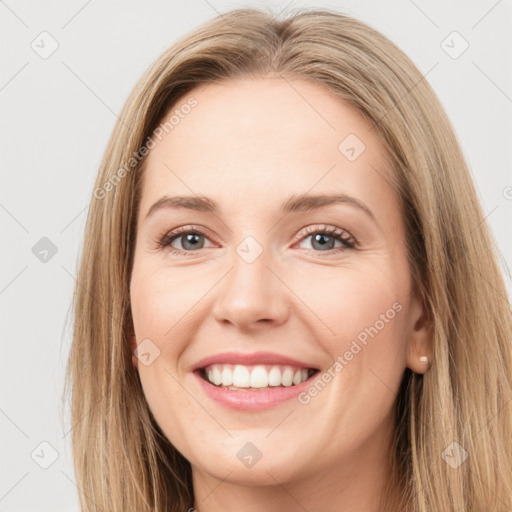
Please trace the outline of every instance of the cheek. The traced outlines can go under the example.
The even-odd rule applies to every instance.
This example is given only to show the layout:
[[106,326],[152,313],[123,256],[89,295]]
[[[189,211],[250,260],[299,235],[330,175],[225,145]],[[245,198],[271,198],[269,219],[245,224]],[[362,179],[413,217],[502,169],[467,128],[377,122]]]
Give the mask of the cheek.
[[[182,286],[174,272],[167,275],[152,268],[150,262],[133,267],[131,288],[131,306],[137,345],[146,340],[151,340],[151,363],[146,365],[139,359],[138,370],[145,398],[154,417],[168,439],[172,439],[178,449],[186,449],[186,433],[183,427],[192,423],[195,419],[190,412],[190,397],[184,390],[183,386],[180,382],[182,378],[178,364],[179,358],[193,334],[186,320],[186,313],[197,300],[193,286]],[[158,354],[154,359],[152,354]]]
[[[303,303],[301,316],[311,318],[309,325],[315,325],[315,337],[333,358],[343,354],[353,347],[353,352],[357,352],[359,364],[364,362],[380,364],[392,359],[403,350],[403,324],[404,308],[402,302],[405,295],[401,284],[390,267],[383,264],[360,268],[319,268],[309,274],[307,282],[290,276],[288,281]],[[354,341],[363,349],[358,353]],[[316,283],[313,288],[310,283]]]
[[[204,293],[189,272],[167,271],[161,269],[152,269],[150,261],[134,268],[131,289],[131,304],[135,331],[139,344],[142,339],[148,338],[154,341],[163,353],[177,353],[180,349],[180,342],[183,338],[183,329],[189,325],[188,318],[193,307]],[[187,337],[192,335],[189,329]],[[174,343],[168,343],[172,339]]]
[[[368,428],[377,426],[390,411],[405,368],[406,352],[404,321],[406,309],[404,302],[407,291],[390,266],[381,261],[381,265],[367,266],[363,268],[331,268],[329,273],[319,268],[308,277],[308,283],[315,283],[314,289],[297,279],[293,281],[294,290],[307,306],[302,308],[301,316],[312,319],[307,323],[318,346],[329,355],[332,363],[320,376],[325,384],[318,383],[318,389],[328,389],[318,392],[312,385],[302,403],[311,402],[312,415],[331,415],[331,423],[335,425],[347,421],[347,434],[355,439],[363,435],[360,422],[354,422],[352,418],[366,418]],[[340,408],[327,411],[325,407],[326,393],[339,397]],[[318,317],[311,315],[312,310]]]

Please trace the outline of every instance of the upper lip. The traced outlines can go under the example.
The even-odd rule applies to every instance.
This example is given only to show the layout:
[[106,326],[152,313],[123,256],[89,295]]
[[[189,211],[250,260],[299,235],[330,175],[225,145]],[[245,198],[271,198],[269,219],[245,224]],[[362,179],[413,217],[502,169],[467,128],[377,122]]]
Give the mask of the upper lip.
[[213,364],[218,364],[222,363],[229,364],[253,365],[262,364],[277,364],[293,366],[303,368],[310,368],[319,369],[309,363],[306,363],[293,358],[275,353],[267,352],[244,353],[236,352],[224,352],[207,357],[199,361],[193,365],[192,370],[193,371],[201,369]]

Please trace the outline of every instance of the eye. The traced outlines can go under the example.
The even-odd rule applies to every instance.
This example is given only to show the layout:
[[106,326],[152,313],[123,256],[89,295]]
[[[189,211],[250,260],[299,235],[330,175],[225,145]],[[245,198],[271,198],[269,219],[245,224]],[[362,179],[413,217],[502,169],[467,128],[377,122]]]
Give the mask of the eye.
[[[356,243],[353,237],[346,231],[332,226],[326,226],[320,227],[316,225],[306,229],[306,230],[298,236],[299,241],[302,242],[310,238],[313,249],[305,248],[310,252],[322,252],[330,254],[333,252],[337,252],[355,248]],[[336,248],[335,246],[337,241],[340,245]]]
[[[349,233],[342,229],[331,226],[312,226],[303,231],[296,238],[300,243],[311,237],[312,249],[305,248],[308,252],[333,254],[333,252],[337,252],[355,248],[356,243],[353,237]],[[173,254],[181,254],[192,253],[204,248],[204,239],[209,240],[205,232],[199,226],[183,226],[165,234],[162,238],[157,241],[158,248],[166,249]],[[173,245],[177,240],[180,244],[182,248],[177,248]],[[338,247],[334,247],[338,241]]]
[[[158,246],[161,248],[167,248],[172,254],[181,254],[198,250],[204,248],[204,239],[207,239],[206,235],[202,230],[197,227],[191,226],[183,226],[185,227],[178,228],[164,235],[165,236],[158,241]],[[175,241],[179,242],[182,248],[176,248],[172,245]]]

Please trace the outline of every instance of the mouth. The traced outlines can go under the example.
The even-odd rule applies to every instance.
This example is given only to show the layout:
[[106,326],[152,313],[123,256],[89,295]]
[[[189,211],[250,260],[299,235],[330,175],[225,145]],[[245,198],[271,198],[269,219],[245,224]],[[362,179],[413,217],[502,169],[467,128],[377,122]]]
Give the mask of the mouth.
[[268,352],[243,353],[239,352],[228,351],[206,357],[192,366],[191,372],[201,393],[220,406],[237,411],[255,412],[271,409],[296,398],[310,386],[320,371],[319,367],[315,367],[303,360],[292,358],[283,354]]
[[261,392],[281,388],[298,386],[309,380],[320,371],[315,368],[309,368],[290,365],[272,364],[245,365],[237,364],[229,364],[215,363],[198,369],[194,372],[204,381],[218,388],[234,391],[248,391]]

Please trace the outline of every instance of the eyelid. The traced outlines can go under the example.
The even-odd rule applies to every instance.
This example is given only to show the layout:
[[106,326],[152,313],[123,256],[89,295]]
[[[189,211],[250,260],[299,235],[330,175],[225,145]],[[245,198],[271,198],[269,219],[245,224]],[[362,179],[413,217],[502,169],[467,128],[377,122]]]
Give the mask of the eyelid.
[[[209,229],[199,225],[189,224],[177,227],[165,232],[162,236],[157,237],[157,244],[162,247],[165,248],[169,247],[172,242],[176,239],[183,235],[190,233],[195,233],[200,234],[204,236],[209,239],[213,238]],[[191,250],[192,251],[182,251],[192,253],[195,251]],[[182,250],[177,249],[178,252]]]
[[[210,230],[202,226],[190,224],[177,227],[167,232],[162,236],[157,239],[157,247],[160,249],[165,249],[172,253],[195,255],[204,248],[189,250],[175,249],[171,244],[177,239],[186,234],[192,233],[199,234],[211,240]],[[358,243],[354,236],[346,229],[326,224],[315,224],[307,227],[298,232],[294,237],[293,244],[303,241],[313,234],[320,233],[324,233],[334,237],[346,246],[341,250],[352,249],[357,247]],[[341,252],[339,248],[335,248],[325,251],[316,251],[312,249],[304,249],[308,252],[312,252],[319,255],[325,254],[330,255],[334,252]]]
[[317,233],[327,233],[331,235],[335,235],[337,237],[346,239],[347,241],[356,245],[357,241],[353,235],[348,231],[346,229],[337,227],[332,225],[324,224],[319,224],[315,225],[312,225],[305,228],[301,231],[294,237],[294,241],[301,241],[308,237],[309,235]]

